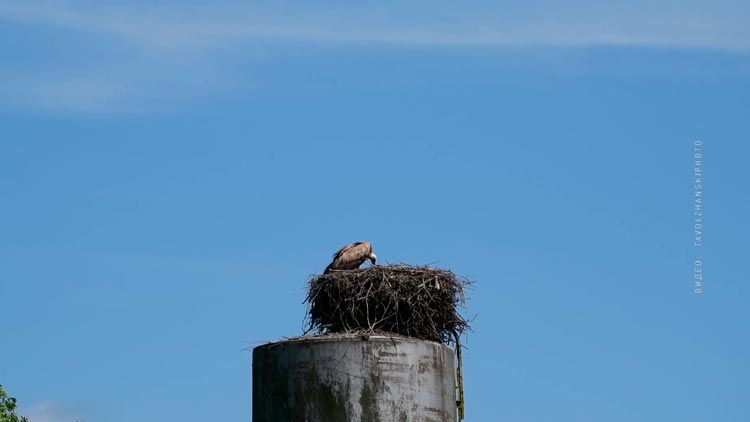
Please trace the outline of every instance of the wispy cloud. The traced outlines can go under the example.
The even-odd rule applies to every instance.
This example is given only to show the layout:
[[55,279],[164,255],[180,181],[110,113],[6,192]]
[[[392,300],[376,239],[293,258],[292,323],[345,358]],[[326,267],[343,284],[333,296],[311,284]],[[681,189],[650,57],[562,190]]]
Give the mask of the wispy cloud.
[[358,8],[333,9],[326,12],[302,7],[275,8],[247,6],[196,8],[187,3],[171,9],[149,7],[144,5],[105,7],[90,3],[38,2],[7,0],[0,2],[0,17],[32,23],[43,23],[76,30],[96,32],[117,36],[141,46],[157,49],[169,48],[194,50],[231,44],[277,41],[346,44],[387,43],[444,46],[577,46],[602,45],[664,46],[742,50],[750,48],[750,30],[746,24],[750,14],[746,8],[722,10],[721,3],[706,4],[706,8],[680,4],[672,8],[652,9],[647,2],[635,2],[636,8],[597,8],[590,4],[567,3],[565,10],[545,3],[526,13],[516,11],[467,9],[456,10],[445,16],[429,12],[435,5],[417,13],[392,7],[388,9]]
[[43,401],[29,407],[19,409],[19,414],[28,418],[30,422],[68,422],[83,421],[82,409],[64,405],[54,401]]
[[517,9],[471,9],[429,3],[420,8],[392,4],[375,7],[328,6],[325,11],[302,6],[254,6],[243,4],[212,3],[210,8],[187,2],[168,8],[151,6],[137,1],[116,5],[109,2],[0,0],[0,19],[26,27],[55,31],[55,37],[68,35],[95,41],[98,49],[86,54],[86,64],[76,65],[74,59],[66,63],[68,70],[56,67],[4,72],[0,88],[5,104],[54,110],[92,111],[133,108],[143,109],[145,104],[165,104],[184,97],[203,95],[218,90],[245,87],[247,78],[233,81],[226,77],[232,65],[225,60],[227,51],[241,49],[244,55],[252,55],[253,48],[283,44],[350,45],[398,45],[435,48],[495,47],[583,47],[596,46],[673,47],[745,52],[750,50],[750,26],[746,24],[750,16],[747,7],[734,5],[678,5],[671,8],[656,8],[648,2],[636,2],[628,8],[580,3],[567,3],[565,8],[544,2]]

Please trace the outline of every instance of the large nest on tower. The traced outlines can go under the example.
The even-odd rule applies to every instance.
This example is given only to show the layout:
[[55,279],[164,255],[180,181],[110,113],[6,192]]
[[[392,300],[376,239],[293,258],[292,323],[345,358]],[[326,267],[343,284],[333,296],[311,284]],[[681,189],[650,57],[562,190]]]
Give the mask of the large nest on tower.
[[447,344],[469,328],[468,321],[459,314],[458,307],[465,307],[465,288],[472,282],[449,271],[425,266],[400,265],[373,266],[363,269],[334,271],[313,277],[309,280],[309,291],[305,301],[309,307],[308,332],[313,331],[322,333],[365,332],[387,332],[400,335],[441,342]]

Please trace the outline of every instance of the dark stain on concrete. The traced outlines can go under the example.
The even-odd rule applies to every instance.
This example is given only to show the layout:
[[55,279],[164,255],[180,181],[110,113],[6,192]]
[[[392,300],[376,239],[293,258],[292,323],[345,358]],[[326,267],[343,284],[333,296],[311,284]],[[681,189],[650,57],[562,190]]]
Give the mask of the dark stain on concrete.
[[380,379],[380,375],[376,368],[370,368],[370,374],[369,379],[365,379],[359,401],[361,408],[361,422],[379,422],[381,421],[378,404],[378,398],[382,391],[382,382]]
[[[255,348],[253,362],[254,387],[253,392],[253,420],[275,422],[322,420],[333,422],[350,422],[351,406],[347,399],[351,386],[331,385],[322,380],[315,365],[297,365],[290,372],[285,362],[280,359],[280,355],[263,348]],[[290,385],[289,379],[296,380],[294,385]]]
[[313,388],[313,393],[311,397],[305,398],[305,402],[309,401],[312,405],[310,410],[321,420],[328,420],[332,422],[348,422],[350,412],[346,395],[337,393],[330,385],[318,382]]
[[408,416],[406,412],[402,410],[400,413],[399,418],[399,422],[408,422]]

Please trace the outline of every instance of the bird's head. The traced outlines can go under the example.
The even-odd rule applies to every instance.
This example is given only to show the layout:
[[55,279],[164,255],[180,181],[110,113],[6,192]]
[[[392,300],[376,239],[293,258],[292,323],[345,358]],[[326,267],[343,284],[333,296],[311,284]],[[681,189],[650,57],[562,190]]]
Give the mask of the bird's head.
[[376,264],[377,256],[373,253],[371,252],[368,257],[372,264],[374,265]]

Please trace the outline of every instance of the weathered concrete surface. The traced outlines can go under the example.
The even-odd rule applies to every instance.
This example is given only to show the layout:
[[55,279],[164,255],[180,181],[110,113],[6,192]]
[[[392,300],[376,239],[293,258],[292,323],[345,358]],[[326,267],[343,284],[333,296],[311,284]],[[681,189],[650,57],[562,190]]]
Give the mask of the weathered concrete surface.
[[253,350],[253,422],[385,422],[454,422],[456,413],[454,355],[452,348],[437,343],[407,338],[375,336],[368,337],[343,337],[304,338],[259,346]]

